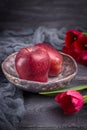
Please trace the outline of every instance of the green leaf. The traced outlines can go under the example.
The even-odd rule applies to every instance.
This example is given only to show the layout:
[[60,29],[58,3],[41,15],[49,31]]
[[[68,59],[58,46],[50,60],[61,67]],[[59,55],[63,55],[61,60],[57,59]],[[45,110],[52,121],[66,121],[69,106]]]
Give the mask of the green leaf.
[[51,95],[60,93],[64,92],[68,90],[75,90],[80,91],[86,89],[87,89],[87,85],[83,85],[81,86],[77,86],[65,89],[56,90],[56,91],[43,92],[39,92],[39,94],[44,95]]

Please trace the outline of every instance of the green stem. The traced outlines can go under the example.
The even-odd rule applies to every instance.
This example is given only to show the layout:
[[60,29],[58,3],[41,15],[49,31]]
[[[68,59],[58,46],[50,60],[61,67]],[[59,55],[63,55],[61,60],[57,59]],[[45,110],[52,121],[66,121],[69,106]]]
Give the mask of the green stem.
[[56,94],[64,92],[68,90],[75,90],[80,91],[86,89],[87,89],[87,85],[83,85],[81,86],[77,86],[70,88],[57,90],[56,91],[44,92],[39,92],[39,94],[45,95],[49,95]]
[[87,36],[87,32],[83,32],[83,35]]
[[84,100],[84,104],[87,104],[87,95],[85,95],[83,96]]

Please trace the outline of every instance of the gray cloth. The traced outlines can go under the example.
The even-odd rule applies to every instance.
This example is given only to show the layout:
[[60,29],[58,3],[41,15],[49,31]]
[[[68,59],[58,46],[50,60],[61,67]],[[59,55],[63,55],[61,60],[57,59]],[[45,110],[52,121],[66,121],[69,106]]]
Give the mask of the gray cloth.
[[[0,33],[0,64],[2,63],[7,56],[14,52],[19,50],[20,48],[25,47],[31,45],[33,45],[37,43],[46,42],[54,46],[56,49],[61,50],[64,43],[64,41],[65,33],[67,29],[65,28],[61,28],[60,30],[53,28],[40,27],[35,30],[31,29],[25,30],[23,29],[19,31],[17,30],[14,31],[10,30],[6,30]],[[16,130],[18,124],[23,117],[23,116],[25,112],[24,102],[22,90],[19,89],[14,85],[10,83],[9,82],[5,77],[0,67],[0,130]]]

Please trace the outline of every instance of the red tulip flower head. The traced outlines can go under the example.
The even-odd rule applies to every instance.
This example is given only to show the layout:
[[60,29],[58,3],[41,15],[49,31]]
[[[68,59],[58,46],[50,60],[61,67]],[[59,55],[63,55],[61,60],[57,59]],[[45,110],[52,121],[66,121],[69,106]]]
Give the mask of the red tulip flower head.
[[73,43],[81,37],[84,35],[80,32],[76,30],[70,30],[66,32],[65,42],[68,47],[69,45],[69,47],[73,45]]
[[65,45],[62,49],[63,52],[70,55],[78,62],[84,65],[87,65],[87,36],[85,35],[83,35],[85,34],[76,30],[69,30],[71,31],[67,31],[66,34],[65,41]]
[[77,61],[82,64],[87,65],[87,37],[85,36],[84,36],[80,38],[74,43],[74,49],[75,47],[78,52],[77,54],[78,56]]
[[75,42],[74,47],[79,50],[82,51],[87,51],[87,37],[85,36],[84,36],[80,38]]
[[65,114],[72,114],[79,111],[82,107],[84,103],[84,99],[82,95],[77,91],[73,90],[69,90],[67,91],[59,94],[55,97],[55,101],[60,104],[60,105],[64,111]]

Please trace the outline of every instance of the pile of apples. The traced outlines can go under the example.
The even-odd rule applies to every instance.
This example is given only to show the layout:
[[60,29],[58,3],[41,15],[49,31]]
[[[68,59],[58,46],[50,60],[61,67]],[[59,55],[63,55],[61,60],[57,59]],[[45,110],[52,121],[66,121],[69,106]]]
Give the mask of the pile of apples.
[[62,65],[63,61],[62,54],[58,52],[55,48],[50,45],[46,43],[40,43],[36,44],[34,46],[30,46],[25,48],[20,49],[17,54],[15,60],[15,67],[19,76],[19,78],[32,81],[42,82],[46,82],[48,81],[48,77],[57,76],[61,73],[62,69]]

